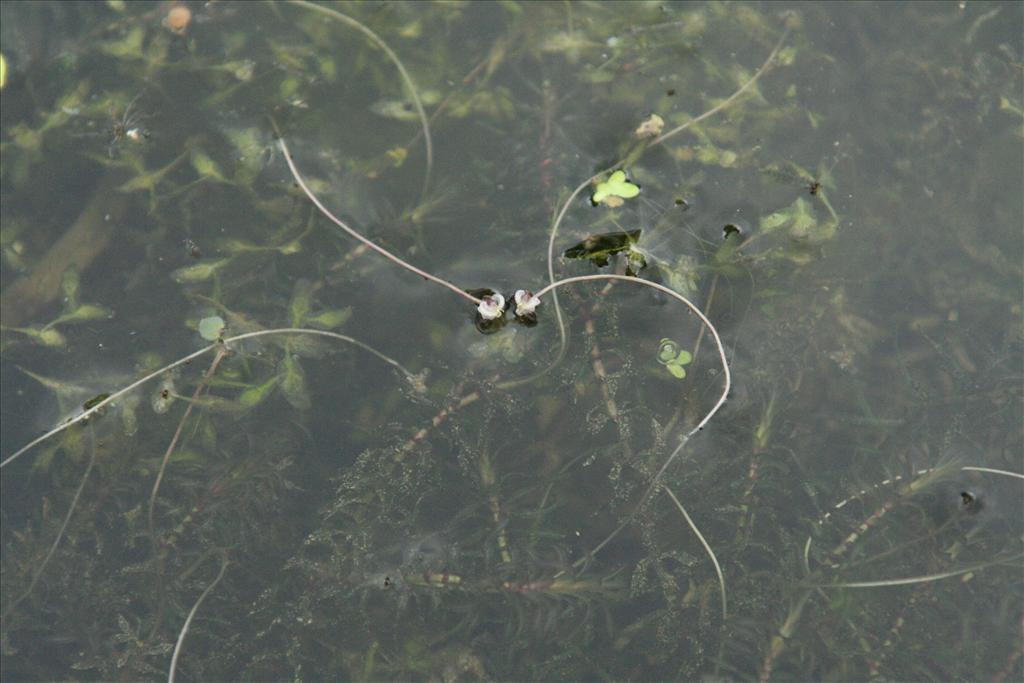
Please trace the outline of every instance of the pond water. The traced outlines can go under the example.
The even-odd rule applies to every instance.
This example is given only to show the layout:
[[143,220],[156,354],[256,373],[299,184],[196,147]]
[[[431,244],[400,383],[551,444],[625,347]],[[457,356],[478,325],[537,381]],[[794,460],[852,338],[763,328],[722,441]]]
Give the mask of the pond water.
[[[2,667],[4,680],[868,680],[1020,680],[1024,675],[1024,328],[1022,324],[1024,133],[1021,3],[866,4],[482,3],[110,3],[6,3],[0,6],[2,199]],[[298,185],[300,178],[328,211],[393,255],[451,284],[455,292],[399,267],[338,228]],[[515,316],[515,290],[539,291],[558,279],[606,274],[545,291],[535,316]],[[482,320],[476,302],[496,291],[510,304],[499,321]],[[715,327],[710,329],[678,297],[687,297]]]

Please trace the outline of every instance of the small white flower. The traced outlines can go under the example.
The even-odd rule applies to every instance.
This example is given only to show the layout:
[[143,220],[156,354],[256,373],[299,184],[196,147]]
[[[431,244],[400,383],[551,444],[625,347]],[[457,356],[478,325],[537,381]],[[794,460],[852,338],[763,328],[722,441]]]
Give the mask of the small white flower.
[[488,321],[498,319],[504,314],[505,306],[505,299],[501,294],[497,293],[483,297],[477,308],[478,312],[483,319]]
[[516,316],[521,317],[525,317],[534,314],[541,302],[539,298],[529,291],[520,289],[515,292],[514,298],[516,305]]

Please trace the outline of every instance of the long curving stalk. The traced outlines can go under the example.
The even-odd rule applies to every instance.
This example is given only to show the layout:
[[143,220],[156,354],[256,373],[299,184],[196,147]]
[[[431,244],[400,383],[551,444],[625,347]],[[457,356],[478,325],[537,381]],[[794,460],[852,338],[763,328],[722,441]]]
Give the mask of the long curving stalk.
[[578,282],[610,280],[618,280],[650,287],[662,292],[684,304],[697,316],[710,332],[715,343],[723,369],[723,390],[717,401],[703,418],[689,431],[666,459],[631,514],[588,554],[576,562],[573,566],[580,566],[586,563],[620,533],[635,517],[644,504],[660,485],[661,478],[692,436],[702,429],[718,411],[726,401],[731,388],[731,373],[723,343],[715,327],[702,311],[688,299],[677,292],[661,284],[638,278],[612,274],[597,274],[571,277],[551,283],[537,293],[538,298],[553,292],[559,287]]
[[36,438],[0,462],[0,468],[7,466],[37,445],[62,432],[72,426],[88,419],[111,403],[138,387],[156,378],[173,369],[186,364],[197,358],[236,342],[267,336],[293,334],[302,334],[332,338],[349,343],[369,352],[398,370],[414,385],[420,380],[399,363],[362,342],[346,335],[327,331],[302,328],[276,328],[265,330],[260,330],[225,338],[185,356],[148,374],[105,398],[86,410]]
[[186,637],[192,621],[202,603],[213,589],[216,587],[223,577],[228,566],[228,561],[226,553],[223,553],[220,570],[214,580],[206,587],[189,612],[177,639],[170,663],[168,673],[168,683],[174,683],[176,674],[177,663]]
[[[674,128],[653,140],[649,147],[662,144],[692,126],[723,111],[731,105],[765,73],[778,54],[789,34],[791,28],[787,26],[771,52],[756,73],[731,95],[714,107]],[[554,246],[559,228],[569,208],[583,190],[610,172],[618,168],[624,163],[626,159],[620,159],[614,164],[596,173],[579,184],[572,192],[562,205],[552,224],[547,248],[547,266],[549,283],[555,283],[554,268]],[[549,368],[558,365],[561,361],[567,345],[567,334],[556,294],[553,299],[557,323],[559,327],[560,343],[559,351]]]
[[355,19],[332,8],[327,7],[304,0],[287,0],[290,4],[323,14],[341,22],[361,32],[383,51],[398,70],[411,96],[419,119],[424,140],[426,156],[426,167],[421,196],[426,198],[429,188],[433,163],[433,146],[429,123],[416,86],[410,75],[397,55],[384,40],[368,27]]
[[61,541],[95,464],[96,454],[95,431],[90,427],[90,457],[89,462],[56,537],[45,557],[37,567],[29,585],[25,592],[7,606],[3,611],[2,618],[6,618],[21,602],[31,594],[39,580],[45,568],[55,553]]
[[407,262],[365,237],[331,212],[311,190],[296,167],[291,154],[283,137],[279,133],[278,141],[290,170],[296,182],[310,200],[320,211],[324,215],[347,234],[403,268],[423,278],[445,287],[475,304],[479,304],[480,300],[452,283],[425,271]]

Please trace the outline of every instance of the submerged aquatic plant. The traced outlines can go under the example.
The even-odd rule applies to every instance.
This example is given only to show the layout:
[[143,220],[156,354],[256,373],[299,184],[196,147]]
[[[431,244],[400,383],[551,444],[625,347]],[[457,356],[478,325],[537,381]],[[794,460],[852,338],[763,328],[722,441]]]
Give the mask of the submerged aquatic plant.
[[[819,59],[794,14],[779,22],[748,6],[636,7],[627,18],[610,6],[496,4],[472,8],[396,5],[332,6],[299,1],[258,15],[281,30],[249,32],[231,4],[198,8],[182,30],[167,30],[167,8],[107,7],[101,52],[125,88],[146,74],[169,109],[199,112],[186,132],[154,116],[149,140],[114,159],[93,150],[137,226],[124,247],[151,255],[115,278],[83,270],[84,306],[70,274],[60,315],[48,325],[29,314],[4,350],[24,366],[82,359],[96,337],[136,365],[124,387],[112,378],[75,399],[75,412],[3,453],[4,482],[39,482],[4,511],[3,655],[15,677],[191,678],[688,679],[706,676],[818,678],[903,673],[883,635],[939,613],[926,594],[956,578],[994,615],[999,591],[979,581],[1019,562],[1019,549],[1000,530],[1013,525],[1013,498],[957,476],[1018,484],[1010,457],[928,473],[935,459],[924,424],[953,381],[967,387],[971,352],[950,344],[951,380],[928,378],[913,399],[882,413],[880,390],[863,376],[884,356],[882,323],[854,305],[854,287],[813,271],[824,250],[843,234],[836,178],[780,188],[759,182],[783,145],[773,134],[822,120],[804,107],[798,77],[763,78],[774,67]],[[35,147],[5,146],[4,183],[32,171],[63,133],[61,118],[43,121]],[[808,471],[845,419],[855,453],[832,472]],[[703,54],[706,32],[744,41],[763,63],[748,72],[745,54]],[[903,471],[874,474],[888,439],[917,447]],[[880,590],[917,590],[896,615]],[[843,416],[820,413],[838,376]],[[134,322],[135,291],[162,303]],[[913,377],[930,346],[913,347],[902,371]],[[749,195],[756,211],[704,210]],[[477,11],[501,15],[494,32],[474,30]],[[1013,341],[992,352],[992,376],[1012,354]],[[419,199],[405,189],[420,181],[414,155],[425,155]],[[366,99],[345,89],[358,80],[374,90]],[[996,384],[992,405],[1007,406],[1006,384]],[[453,35],[459,53],[424,36]],[[369,41],[338,41],[339,30],[353,29]],[[4,237],[5,256],[28,236]],[[174,333],[193,346],[174,351]],[[445,187],[441,209],[430,187]]]

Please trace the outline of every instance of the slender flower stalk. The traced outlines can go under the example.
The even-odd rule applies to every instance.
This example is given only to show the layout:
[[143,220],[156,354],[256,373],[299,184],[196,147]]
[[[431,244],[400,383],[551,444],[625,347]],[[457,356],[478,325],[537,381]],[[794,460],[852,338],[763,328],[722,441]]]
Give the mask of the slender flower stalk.
[[283,137],[278,130],[278,142],[288,166],[296,182],[310,200],[320,211],[324,215],[347,234],[403,268],[423,278],[447,288],[476,305],[480,304],[481,300],[448,281],[433,275],[407,262],[368,239],[332,213],[311,190],[298,170],[288,147]]
[[[694,125],[722,111],[731,105],[765,73],[776,57],[789,34],[791,28],[787,26],[771,52],[756,73],[730,96],[714,107],[674,128],[651,141],[649,147],[660,145]],[[625,158],[599,171],[579,184],[572,192],[559,209],[551,226],[547,251],[548,288],[555,286],[554,263],[554,246],[559,228],[569,209],[581,192],[593,183],[621,166],[625,162]],[[553,300],[560,337],[560,345],[558,354],[549,368],[558,365],[561,361],[567,345],[567,334],[557,295],[553,292]]]
[[91,406],[86,410],[36,438],[0,462],[0,468],[7,466],[34,447],[74,425],[87,420],[108,405],[140,386],[170,371],[210,352],[241,341],[267,336],[294,334],[302,334],[332,338],[352,344],[369,352],[397,369],[415,386],[420,380],[406,369],[401,364],[360,341],[348,336],[328,331],[303,328],[278,328],[256,331],[225,338],[185,356],[146,375]]
[[426,165],[421,195],[425,199],[429,190],[433,161],[433,146],[429,120],[426,114],[415,83],[398,56],[384,40],[366,25],[347,15],[342,13],[335,9],[304,0],[287,0],[290,4],[326,15],[347,25],[361,32],[373,43],[382,50],[397,69],[409,93],[421,127],[421,133],[424,138]]

